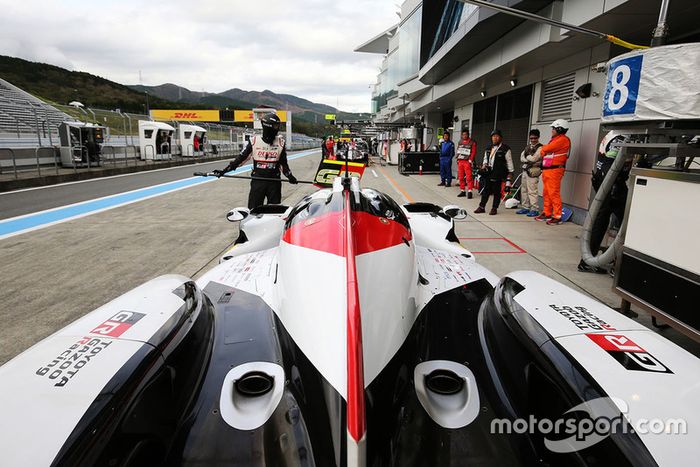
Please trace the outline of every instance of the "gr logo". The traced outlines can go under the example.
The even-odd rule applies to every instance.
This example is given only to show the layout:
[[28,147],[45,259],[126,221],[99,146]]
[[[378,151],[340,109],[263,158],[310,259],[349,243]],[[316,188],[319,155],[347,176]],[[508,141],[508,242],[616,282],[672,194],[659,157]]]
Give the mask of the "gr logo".
[[636,104],[639,91],[643,58],[642,54],[616,61],[611,64],[608,74],[607,82],[603,105],[603,115],[606,116],[622,114],[633,114],[636,109]]
[[653,372],[658,373],[674,373],[655,357],[624,335],[612,334],[586,334],[590,339],[628,370]]
[[119,312],[93,329],[90,333],[102,335],[116,338],[120,336],[145,316],[145,314],[136,312],[126,311],[124,310]]

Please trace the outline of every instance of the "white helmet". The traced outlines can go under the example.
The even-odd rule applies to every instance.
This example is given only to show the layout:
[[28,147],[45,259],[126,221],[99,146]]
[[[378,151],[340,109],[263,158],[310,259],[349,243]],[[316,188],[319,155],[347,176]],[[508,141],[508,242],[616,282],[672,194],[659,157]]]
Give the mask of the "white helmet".
[[505,207],[508,209],[512,209],[517,207],[519,203],[520,202],[516,199],[514,198],[510,198],[505,201]]
[[564,130],[568,130],[569,128],[569,123],[564,119],[555,119],[550,126],[555,129],[560,128]]

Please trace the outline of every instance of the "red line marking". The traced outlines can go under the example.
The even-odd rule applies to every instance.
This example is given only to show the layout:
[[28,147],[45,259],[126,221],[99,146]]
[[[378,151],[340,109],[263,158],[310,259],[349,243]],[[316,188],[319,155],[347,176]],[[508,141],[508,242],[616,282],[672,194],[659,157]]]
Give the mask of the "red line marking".
[[520,247],[516,244],[508,239],[504,237],[492,237],[488,238],[484,237],[483,238],[463,237],[458,237],[458,239],[463,240],[500,240],[504,241],[517,250],[517,252],[476,252],[472,251],[472,253],[477,254],[482,254],[486,253],[491,254],[516,253],[520,254],[521,253],[527,253],[527,251]]
[[353,221],[349,193],[346,193],[344,225],[345,231],[345,248],[347,279],[347,426],[350,434],[358,443],[365,432],[365,411],[363,367],[362,333],[357,274],[355,260],[355,251],[352,227]]
[[504,237],[503,236],[503,240],[518,250],[519,250],[520,253],[526,253],[526,251],[517,245],[515,243]]

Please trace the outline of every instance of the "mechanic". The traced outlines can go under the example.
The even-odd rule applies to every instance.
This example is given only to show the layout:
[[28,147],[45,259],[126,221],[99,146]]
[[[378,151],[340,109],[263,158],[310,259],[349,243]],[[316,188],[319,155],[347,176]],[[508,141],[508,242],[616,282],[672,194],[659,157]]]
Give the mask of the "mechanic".
[[291,184],[296,184],[297,180],[292,173],[288,165],[285,141],[278,134],[280,126],[280,118],[274,113],[268,113],[261,118],[262,130],[262,137],[254,136],[238,157],[232,161],[222,170],[214,170],[213,172],[218,178],[226,173],[236,169],[252,155],[253,159],[253,166],[252,177],[262,178],[267,180],[251,180],[251,186],[248,201],[248,208],[251,209],[263,205],[267,198],[267,204],[279,204],[281,200],[281,190],[280,169],[287,178]]
[[439,159],[441,183],[437,184],[440,186],[451,187],[452,175],[452,162],[455,152],[454,144],[450,139],[450,133],[446,130],[443,135],[443,140],[440,145],[440,152]]
[[[632,165],[631,161],[624,165],[614,182],[610,192],[600,206],[598,214],[591,227],[590,242],[591,253],[595,256],[599,253],[600,246],[610,224],[612,214],[614,217],[614,225],[619,226],[623,220],[628,190],[627,181]],[[625,136],[611,130],[602,140],[598,151],[595,169],[591,179],[596,194],[612,165],[619,153],[621,143],[625,142]],[[602,274],[609,272],[605,268],[589,266],[581,259],[577,269],[582,272],[592,272]]]
[[521,208],[515,214],[525,214],[529,217],[535,217],[539,215],[538,204],[538,184],[541,173],[541,155],[536,151],[543,146],[539,141],[540,133],[539,129],[532,129],[529,133],[529,142],[525,148],[521,153],[520,160],[522,164],[521,199]]
[[500,203],[503,183],[505,182],[505,190],[510,192],[514,169],[512,158],[511,148],[502,141],[502,134],[500,130],[496,129],[491,134],[492,146],[485,151],[483,162],[479,173],[484,181],[481,199],[478,207],[473,213],[484,213],[489,196],[493,196],[492,208],[488,215],[496,215]]
[[336,160],[335,154],[334,152],[334,148],[335,142],[334,144],[333,136],[329,136],[327,141],[326,142],[326,158],[330,160]]
[[563,119],[557,119],[551,125],[551,138],[549,143],[539,148],[537,152],[542,156],[543,212],[533,219],[540,221],[546,221],[547,225],[557,225],[562,223],[562,203],[560,191],[565,169],[571,146],[571,141],[566,135],[569,128],[568,122]]
[[324,137],[321,141],[321,150],[322,160],[325,159],[326,159],[327,150],[326,149],[326,138]]
[[[473,198],[472,191],[474,183],[473,177],[474,173],[474,159],[477,151],[475,141],[470,138],[469,129],[464,127],[461,134],[461,139],[456,150],[458,167],[458,177],[460,188],[460,193],[456,196],[461,197],[468,196],[468,200]],[[468,195],[465,191],[465,187],[468,191]]]

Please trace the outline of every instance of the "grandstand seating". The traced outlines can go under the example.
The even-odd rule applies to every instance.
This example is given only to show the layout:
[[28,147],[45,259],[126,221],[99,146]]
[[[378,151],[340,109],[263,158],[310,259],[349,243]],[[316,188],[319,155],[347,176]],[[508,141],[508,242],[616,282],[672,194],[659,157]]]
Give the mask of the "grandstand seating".
[[55,134],[58,126],[61,122],[74,120],[76,119],[55,108],[4,80],[0,79],[0,134],[20,136],[24,134],[31,134],[36,135],[38,130],[44,137],[49,130]]

